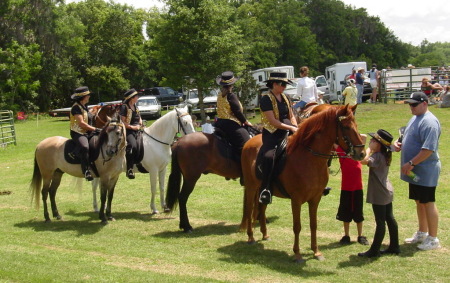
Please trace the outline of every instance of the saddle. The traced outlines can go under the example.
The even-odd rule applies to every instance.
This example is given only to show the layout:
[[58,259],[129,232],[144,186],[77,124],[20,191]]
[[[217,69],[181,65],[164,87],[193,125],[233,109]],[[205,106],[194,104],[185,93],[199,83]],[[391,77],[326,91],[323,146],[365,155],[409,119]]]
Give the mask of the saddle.
[[[99,137],[98,134],[88,135],[89,145],[89,166],[93,171],[96,176],[99,176],[99,174],[95,164],[95,162],[98,158],[100,153],[100,148],[97,141]],[[64,157],[66,161],[70,164],[81,164],[81,159],[79,155],[79,149],[76,144],[71,138],[65,142],[64,147]]]
[[213,134],[217,139],[219,141],[218,145],[219,153],[224,157],[240,163],[241,160],[240,153],[230,142],[230,139],[226,133],[221,129],[217,127],[214,127],[214,131]]
[[299,120],[302,121],[305,119],[310,117],[313,110],[313,109],[319,105],[317,102],[311,102],[307,104],[306,104],[304,108],[299,110],[298,113]]
[[143,159],[144,154],[143,135],[143,131],[138,131],[136,139],[137,143],[137,150],[138,152],[136,160],[134,160],[134,163],[138,169],[139,172],[142,173],[149,173],[143,166],[141,162]]

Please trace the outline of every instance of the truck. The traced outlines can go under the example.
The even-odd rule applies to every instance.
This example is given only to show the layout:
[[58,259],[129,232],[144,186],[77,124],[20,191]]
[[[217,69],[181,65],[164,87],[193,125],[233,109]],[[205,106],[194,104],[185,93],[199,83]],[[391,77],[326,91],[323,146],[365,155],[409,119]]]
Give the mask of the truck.
[[182,96],[176,91],[169,87],[154,87],[150,88],[147,88],[139,90],[139,95],[142,96],[146,95],[155,96],[158,100],[162,106],[172,106],[177,105],[181,102],[182,98]]
[[271,72],[286,72],[287,74],[287,78],[290,79],[294,78],[295,74],[294,73],[294,67],[292,66],[279,66],[277,67],[269,67],[256,70],[250,72],[253,77],[260,88],[260,90],[265,90],[267,89],[265,81],[270,78],[269,77]]
[[[345,88],[347,84],[347,77],[351,74],[353,69],[357,70],[360,67],[367,71],[367,66],[366,62],[346,62],[344,63],[337,63],[333,65],[326,67],[325,72],[325,78],[329,87],[329,93],[324,95],[324,100],[330,103],[334,101],[342,101],[342,92]],[[367,99],[370,95],[371,91],[370,84],[370,79],[366,77],[363,98],[363,100]]]

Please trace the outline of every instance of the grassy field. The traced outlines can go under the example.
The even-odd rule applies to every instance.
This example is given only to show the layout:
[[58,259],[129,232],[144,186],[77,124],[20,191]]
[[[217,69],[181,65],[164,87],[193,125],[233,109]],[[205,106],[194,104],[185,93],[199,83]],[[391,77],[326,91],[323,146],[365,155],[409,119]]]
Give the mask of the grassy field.
[[[32,208],[28,188],[31,177],[35,145],[44,138],[56,135],[69,136],[68,120],[60,118],[31,119],[16,124],[18,145],[0,149],[0,192],[5,192],[0,195],[0,282],[80,282],[85,281],[106,282],[300,282],[448,282],[450,259],[450,247],[449,226],[450,222],[449,201],[450,141],[450,110],[431,107],[431,111],[440,119],[442,126],[440,154],[442,162],[442,171],[437,193],[437,205],[440,211],[439,236],[443,249],[424,252],[411,245],[403,245],[403,239],[410,236],[417,228],[415,205],[407,196],[407,184],[399,180],[399,154],[394,154],[390,177],[395,189],[394,212],[398,222],[402,254],[398,256],[384,256],[374,260],[357,257],[357,253],[369,248],[356,243],[356,225],[351,224],[351,245],[341,246],[338,242],[343,234],[342,223],[334,219],[339,202],[340,174],[337,161],[332,162],[329,186],[333,188],[330,194],[322,199],[319,208],[318,244],[326,259],[320,262],[314,259],[310,248],[309,223],[307,206],[303,206],[300,248],[307,263],[299,265],[292,262],[293,237],[290,204],[288,200],[276,198],[268,208],[270,241],[260,241],[261,233],[256,233],[258,243],[248,246],[246,234],[237,231],[241,219],[243,190],[238,181],[228,181],[216,175],[205,175],[199,181],[188,202],[190,219],[195,231],[188,235],[178,230],[178,210],[171,215],[151,215],[149,207],[150,197],[148,176],[139,173],[135,180],[129,180],[122,174],[117,185],[112,208],[116,221],[103,227],[92,209],[92,197],[89,183],[85,182],[81,192],[73,188],[71,177],[65,175],[57,195],[57,201],[63,220],[44,224],[42,207],[38,212]],[[391,104],[365,104],[358,108],[356,118],[361,133],[373,132],[380,128],[387,130],[397,137],[397,129],[406,124],[411,116],[408,105]],[[371,242],[375,228],[374,218],[370,205],[365,205],[364,233]],[[367,182],[368,169],[364,168],[363,181]]]

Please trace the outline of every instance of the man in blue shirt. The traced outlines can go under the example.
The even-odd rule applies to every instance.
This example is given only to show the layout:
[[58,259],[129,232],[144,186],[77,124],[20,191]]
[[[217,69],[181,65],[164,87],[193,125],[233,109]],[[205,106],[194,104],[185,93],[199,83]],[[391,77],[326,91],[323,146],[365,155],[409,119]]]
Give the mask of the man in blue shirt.
[[405,239],[405,243],[419,243],[418,248],[422,250],[428,250],[437,249],[441,247],[437,237],[438,223],[438,211],[435,202],[435,193],[441,167],[438,151],[439,138],[441,133],[441,128],[438,120],[428,109],[428,97],[422,92],[416,92],[410,95],[412,96],[404,102],[409,104],[411,112],[414,116],[410,120],[405,130],[404,136],[401,143],[396,142],[396,150],[401,150],[401,179],[409,183],[409,198],[415,200],[417,212],[419,228],[414,234],[412,238]]
[[356,87],[358,91],[357,98],[357,104],[361,104],[362,102],[362,97],[364,89],[364,68],[360,67],[357,70],[356,76],[355,77],[356,83]]

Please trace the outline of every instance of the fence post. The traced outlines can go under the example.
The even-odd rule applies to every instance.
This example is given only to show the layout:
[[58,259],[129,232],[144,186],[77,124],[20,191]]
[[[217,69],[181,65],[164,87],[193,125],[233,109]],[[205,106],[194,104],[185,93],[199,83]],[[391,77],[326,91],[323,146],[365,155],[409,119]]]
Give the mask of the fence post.
[[6,145],[13,143],[16,145],[16,138],[13,112],[9,110],[0,110],[0,134],[1,132],[0,141],[0,147],[6,147]]

